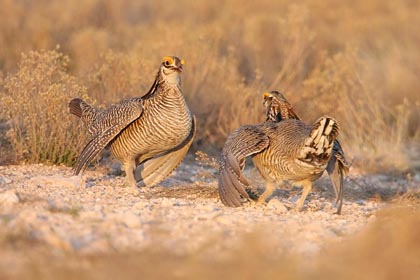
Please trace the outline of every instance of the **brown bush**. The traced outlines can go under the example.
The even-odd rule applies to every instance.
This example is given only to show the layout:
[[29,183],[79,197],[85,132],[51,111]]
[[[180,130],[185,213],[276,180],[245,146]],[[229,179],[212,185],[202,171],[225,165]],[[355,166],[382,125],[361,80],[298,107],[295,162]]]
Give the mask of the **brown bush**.
[[0,94],[1,118],[7,120],[9,127],[7,136],[12,145],[16,159],[31,162],[64,163],[71,164],[74,160],[84,139],[75,136],[79,128],[77,122],[72,119],[68,112],[67,104],[72,97],[86,95],[86,89],[77,82],[76,78],[69,75],[65,70],[69,60],[68,57],[56,51],[35,51],[22,55],[17,73],[8,75],[5,79],[4,85],[5,91]]

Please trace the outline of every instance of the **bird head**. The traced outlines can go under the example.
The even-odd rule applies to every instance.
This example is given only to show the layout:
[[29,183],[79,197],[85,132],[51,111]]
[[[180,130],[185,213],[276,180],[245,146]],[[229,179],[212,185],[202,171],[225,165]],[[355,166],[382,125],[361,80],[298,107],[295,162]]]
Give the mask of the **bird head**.
[[284,119],[300,119],[296,114],[293,109],[291,105],[284,96],[283,94],[277,91],[270,91],[263,94],[264,99],[263,104],[266,109],[266,121],[278,122]]
[[182,71],[183,69],[184,61],[179,58],[175,56],[165,56],[162,63],[160,67],[160,72],[162,79],[170,83],[179,83],[180,81],[180,75],[179,75]]
[[265,92],[263,95],[264,99],[263,103],[266,108],[272,104],[272,102],[277,102],[288,103],[288,102],[282,93],[281,93],[277,91],[272,91],[268,92]]

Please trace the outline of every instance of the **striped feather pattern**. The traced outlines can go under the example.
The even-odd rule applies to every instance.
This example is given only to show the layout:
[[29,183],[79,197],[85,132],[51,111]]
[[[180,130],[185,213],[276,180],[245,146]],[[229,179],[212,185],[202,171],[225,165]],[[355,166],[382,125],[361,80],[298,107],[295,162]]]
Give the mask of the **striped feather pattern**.
[[[219,193],[223,203],[228,206],[235,207],[242,205],[243,201],[250,198],[245,191],[249,184],[242,174],[246,156],[251,156],[254,164],[266,181],[275,183],[284,180],[289,180],[293,182],[298,182],[306,180],[313,181],[321,176],[326,167],[328,160],[322,160],[331,155],[332,144],[328,141],[324,153],[313,154],[314,163],[305,160],[303,165],[300,157],[304,149],[308,147],[318,147],[321,142],[323,147],[325,136],[333,142],[338,133],[338,128],[329,126],[331,118],[323,117],[311,127],[299,120],[287,119],[277,123],[265,123],[253,126],[243,126],[229,135],[222,152],[219,167]],[[323,137],[318,137],[319,133]]]
[[256,126],[242,126],[229,135],[223,149],[221,157],[219,161],[219,194],[223,203],[228,206],[235,207],[241,206],[243,202],[249,199],[249,197],[245,190],[250,185],[242,174],[246,157],[260,152],[268,147],[269,143],[269,137]]
[[124,100],[102,111],[95,109],[80,99],[74,99],[69,104],[70,112],[80,117],[87,128],[91,137],[78,159],[75,166],[76,175],[85,168],[89,162],[103,149],[109,145],[112,155],[123,164],[129,182],[135,186],[135,167],[147,161],[150,162],[141,166],[148,172],[142,173],[145,177],[139,179],[141,184],[152,185],[158,183],[171,173],[179,164],[185,156],[192,143],[195,133],[195,128],[193,122],[193,116],[190,112],[180,88],[180,73],[183,67],[183,63],[178,57],[164,57],[155,80],[148,93],[141,97]]
[[[219,167],[219,194],[223,203],[228,206],[235,207],[241,206],[243,202],[249,200],[249,196],[245,190],[249,187],[249,183],[243,176],[242,171],[244,167],[246,157],[251,156],[254,164],[266,181],[271,185],[275,184],[280,181],[287,180],[304,186],[304,190],[298,204],[298,208],[301,208],[306,197],[312,186],[312,182],[320,177],[325,170],[330,160],[339,130],[337,123],[332,117],[322,117],[310,126],[299,120],[290,104],[282,111],[281,106],[271,111],[267,110],[267,117],[271,116],[269,112],[289,112],[279,121],[272,120],[258,125],[241,127],[229,135],[222,152]],[[275,99],[267,99],[264,104],[266,105]],[[263,194],[261,197],[268,197]],[[341,206],[337,212],[341,211]]]
[[143,100],[145,110],[142,116],[127,127],[115,138],[111,144],[111,153],[118,159],[123,160],[127,158],[134,159],[140,162],[178,145],[189,135],[192,128],[192,116],[187,107],[184,97],[178,89],[166,87],[161,89],[162,91],[159,96],[153,99],[149,99]]
[[82,151],[76,162],[74,169],[74,173],[77,175],[86,168],[87,164],[107,146],[120,132],[124,128],[140,116],[143,111],[141,101],[140,99],[128,99],[112,106],[107,110],[103,111],[96,115],[96,118],[92,120],[88,130],[91,135],[94,135],[89,141]]
[[[337,213],[341,212],[343,197],[344,178],[349,172],[350,165],[347,161],[343,150],[338,140],[336,139],[333,145],[332,155],[329,162],[328,161],[327,171],[330,177],[336,196],[338,207]],[[266,108],[266,121],[271,122],[278,122],[285,119],[300,119],[294,111],[291,105],[284,96],[284,95],[276,91],[272,91],[272,92],[264,94],[264,104]]]

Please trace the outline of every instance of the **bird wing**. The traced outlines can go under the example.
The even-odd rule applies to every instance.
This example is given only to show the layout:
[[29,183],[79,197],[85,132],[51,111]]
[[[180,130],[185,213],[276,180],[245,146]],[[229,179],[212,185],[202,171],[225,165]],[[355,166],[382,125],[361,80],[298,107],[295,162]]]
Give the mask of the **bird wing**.
[[157,184],[167,177],[171,173],[178,167],[181,162],[185,157],[188,151],[192,144],[196,134],[196,121],[193,115],[192,126],[190,133],[186,139],[182,143],[176,147],[162,154],[152,158],[142,163],[136,171],[136,176],[138,186],[152,186]]
[[243,126],[231,133],[229,136],[225,144],[219,163],[219,181],[218,183],[219,193],[221,200],[226,206],[235,207],[241,206],[246,201],[251,199],[245,189],[250,185],[244,176],[243,177],[242,170],[244,169],[246,157],[260,152],[267,148],[269,144],[269,139],[267,135],[256,126]]
[[336,121],[332,118],[327,116],[323,116],[316,121],[313,126],[308,137],[304,141],[302,148],[298,151],[297,162],[302,165],[311,166],[322,168],[325,168],[325,166],[330,159],[332,154],[333,144],[339,132],[339,127]]
[[295,112],[292,106],[289,102],[285,101],[287,102],[283,102],[280,106],[281,119],[292,119],[301,120],[300,118]]
[[336,198],[336,204],[338,204],[337,213],[340,215],[343,201],[343,191],[344,177],[348,174],[350,166],[345,157],[344,152],[338,140],[334,141],[332,156],[328,164],[326,169],[328,173],[335,192]]
[[97,117],[101,112],[102,111],[96,108],[95,108],[83,100],[79,98],[73,98],[69,103],[69,112],[74,115],[80,118],[84,126],[84,127],[88,128],[88,132],[91,137],[97,133],[97,131],[92,130],[91,124],[97,119]]
[[74,174],[76,175],[85,169],[88,163],[97,155],[125,128],[132,122],[140,117],[143,111],[142,102],[140,98],[134,98],[121,101],[121,102],[113,105],[106,110],[101,112],[93,122],[92,125],[92,130],[98,132],[94,135],[93,135],[83,149],[74,166]]

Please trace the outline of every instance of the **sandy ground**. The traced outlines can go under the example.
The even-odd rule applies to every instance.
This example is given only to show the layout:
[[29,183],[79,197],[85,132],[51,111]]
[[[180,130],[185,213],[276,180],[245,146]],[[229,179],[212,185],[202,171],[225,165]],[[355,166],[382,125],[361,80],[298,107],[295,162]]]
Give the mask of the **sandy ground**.
[[[43,245],[53,252],[64,254],[69,252],[83,255],[112,252],[142,251],[151,248],[161,248],[177,254],[198,254],[204,257],[220,258],[243,243],[243,237],[252,234],[258,237],[268,253],[296,253],[308,256],[319,254],[328,246],[342,242],[376,219],[375,213],[387,205],[387,200],[399,192],[404,192],[409,185],[420,181],[420,175],[396,179],[386,175],[363,176],[351,174],[346,180],[344,202],[342,215],[334,215],[333,192],[327,177],[321,178],[308,198],[303,212],[296,212],[293,207],[300,194],[301,189],[288,186],[277,191],[266,206],[250,205],[239,208],[227,208],[218,199],[215,171],[197,164],[190,159],[184,163],[167,179],[157,187],[141,189],[136,196],[125,185],[124,177],[113,175],[111,169],[102,168],[84,173],[85,185],[81,182],[80,177],[71,176],[71,169],[67,167],[36,165],[0,166],[0,241],[0,245],[11,244],[24,240]],[[18,254],[12,250],[1,258],[0,266],[18,269]],[[246,174],[258,186],[264,186],[256,171],[250,169]]]

